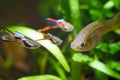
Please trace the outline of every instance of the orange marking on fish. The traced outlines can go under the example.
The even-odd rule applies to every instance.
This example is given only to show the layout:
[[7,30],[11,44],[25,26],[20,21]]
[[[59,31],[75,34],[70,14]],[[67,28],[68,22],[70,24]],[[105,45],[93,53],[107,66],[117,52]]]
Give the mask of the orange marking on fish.
[[45,28],[37,30],[39,31],[37,32],[43,32],[53,29],[57,29],[59,27],[55,26],[46,26]]
[[14,40],[18,43],[18,44],[23,45],[23,41],[19,39]]
[[46,19],[54,22],[56,22],[58,21],[52,18],[48,18]]

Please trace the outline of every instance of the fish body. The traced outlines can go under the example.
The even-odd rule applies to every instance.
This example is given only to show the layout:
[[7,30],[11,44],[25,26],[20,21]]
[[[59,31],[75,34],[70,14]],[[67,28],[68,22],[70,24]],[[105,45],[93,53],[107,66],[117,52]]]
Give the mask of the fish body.
[[50,27],[56,26],[58,28],[62,29],[63,31],[70,32],[74,30],[74,29],[73,25],[67,22],[63,19],[60,19],[56,20],[52,18],[46,18],[46,21],[47,19],[49,26],[50,24]]
[[49,33],[45,34],[46,33],[43,33],[44,37],[43,39],[39,39],[35,41],[45,40],[49,40],[53,42],[53,44],[57,45],[61,45],[63,42],[63,40],[58,37],[53,35]]
[[14,32],[9,31],[8,29],[4,29],[5,34],[1,36],[1,38],[4,42],[5,41],[9,42],[14,41],[20,45],[27,48],[32,49],[34,49],[40,47],[40,45],[35,42],[24,37],[25,36],[21,33],[16,31]]
[[58,20],[56,24],[59,28],[66,32],[70,32],[74,30],[74,29],[73,25],[69,23],[62,19],[60,20]]
[[75,38],[71,44],[71,48],[74,50],[79,51],[88,51],[96,47],[97,44],[99,43],[101,36],[108,32],[113,30],[116,29],[117,25],[118,27],[118,23],[120,18],[120,13],[116,15],[113,19],[105,20],[98,20],[89,24],[84,28],[80,31],[76,38]]
[[14,39],[14,34],[10,31],[7,29],[3,29],[4,32],[1,37],[2,40],[8,42],[14,41],[15,37]]
[[8,34],[2,34],[4,35],[0,36],[3,41],[9,42],[14,41],[14,38]]
[[21,45],[21,46],[31,49],[39,48],[41,46],[39,44],[35,42],[24,37],[25,36],[21,33],[16,31],[14,33],[15,41]]
[[46,35],[48,39],[50,39],[53,43],[57,45],[61,45],[63,41],[59,38],[58,37],[53,35],[49,33],[46,34],[48,35]]

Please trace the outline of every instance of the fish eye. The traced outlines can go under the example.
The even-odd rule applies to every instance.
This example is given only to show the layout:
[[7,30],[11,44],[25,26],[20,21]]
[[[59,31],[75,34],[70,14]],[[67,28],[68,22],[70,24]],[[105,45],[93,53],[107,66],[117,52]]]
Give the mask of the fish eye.
[[81,49],[83,47],[85,46],[85,42],[83,42],[79,45]]
[[58,24],[61,24],[63,22],[59,21]]
[[60,24],[64,24],[66,22],[62,19],[57,21],[59,25]]

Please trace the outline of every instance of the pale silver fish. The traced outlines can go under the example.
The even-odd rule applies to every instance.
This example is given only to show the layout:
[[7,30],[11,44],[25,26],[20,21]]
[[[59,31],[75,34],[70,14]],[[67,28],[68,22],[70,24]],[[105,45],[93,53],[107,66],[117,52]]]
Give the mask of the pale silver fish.
[[76,38],[75,38],[71,44],[71,48],[76,51],[88,51],[96,47],[97,43],[98,44],[101,37],[101,36],[110,31],[115,30],[118,26],[119,21],[120,23],[120,13],[118,13],[113,19],[105,20],[98,20],[89,24],[84,28],[80,31]]

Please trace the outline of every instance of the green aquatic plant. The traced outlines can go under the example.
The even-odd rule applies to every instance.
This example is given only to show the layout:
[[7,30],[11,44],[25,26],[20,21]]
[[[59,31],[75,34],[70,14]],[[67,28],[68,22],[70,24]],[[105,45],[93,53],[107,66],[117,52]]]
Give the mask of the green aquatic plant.
[[24,77],[17,80],[63,80],[53,75],[41,75],[39,76],[34,76]]
[[[51,54],[55,56],[58,61],[60,62],[64,69],[68,72],[70,72],[70,68],[66,60],[61,51],[57,46],[52,43],[50,42],[52,41],[46,40],[41,40],[37,41],[38,43],[39,44],[46,48],[47,50],[51,52]],[[18,31],[25,35],[26,37],[34,41],[35,40],[42,39],[43,37],[44,36],[35,30],[27,27],[21,26],[11,26],[7,28],[12,31]]]

